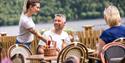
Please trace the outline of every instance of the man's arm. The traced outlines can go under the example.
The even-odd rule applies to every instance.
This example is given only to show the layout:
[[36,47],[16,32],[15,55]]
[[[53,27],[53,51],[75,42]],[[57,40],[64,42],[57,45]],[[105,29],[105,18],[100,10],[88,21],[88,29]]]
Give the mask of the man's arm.
[[65,48],[67,46],[66,42],[63,42],[62,44],[62,48]]
[[38,30],[32,28],[28,28],[30,29],[26,29],[37,37],[45,42],[47,42],[47,38],[42,35],[41,34]]

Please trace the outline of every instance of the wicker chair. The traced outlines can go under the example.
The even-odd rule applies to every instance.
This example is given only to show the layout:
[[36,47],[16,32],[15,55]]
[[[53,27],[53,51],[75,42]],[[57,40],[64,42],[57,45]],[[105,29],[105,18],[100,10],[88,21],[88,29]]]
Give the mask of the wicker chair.
[[57,63],[63,63],[66,59],[67,58],[70,56],[74,56],[73,55],[79,58],[80,59],[80,63],[88,63],[88,51],[86,47],[84,47],[86,46],[78,42],[74,42],[72,43],[64,48],[65,49],[62,49],[58,56],[57,61]]
[[30,60],[26,60],[26,56],[27,57],[30,55],[32,55],[31,50],[30,52],[29,48],[25,47],[26,46],[19,44],[21,45],[15,45],[17,44],[13,45],[8,49],[8,55],[11,59],[13,63],[30,63]]
[[119,42],[125,45],[125,37],[120,37],[122,38],[119,38],[113,41],[114,42]]
[[125,55],[125,45],[119,42],[112,42],[110,43],[105,45],[102,50],[101,55],[101,57],[102,63],[118,63],[122,60]]

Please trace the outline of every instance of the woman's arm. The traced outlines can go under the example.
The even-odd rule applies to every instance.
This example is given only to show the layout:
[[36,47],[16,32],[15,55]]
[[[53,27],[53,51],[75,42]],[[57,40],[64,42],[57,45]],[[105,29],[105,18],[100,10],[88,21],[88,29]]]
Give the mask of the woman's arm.
[[32,28],[28,28],[30,29],[26,29],[37,37],[45,42],[49,41],[48,40],[47,37],[46,37],[42,35],[41,34],[38,30]]
[[98,57],[100,53],[101,52],[103,47],[105,44],[105,42],[104,41],[100,39],[98,43],[96,45],[96,53]]

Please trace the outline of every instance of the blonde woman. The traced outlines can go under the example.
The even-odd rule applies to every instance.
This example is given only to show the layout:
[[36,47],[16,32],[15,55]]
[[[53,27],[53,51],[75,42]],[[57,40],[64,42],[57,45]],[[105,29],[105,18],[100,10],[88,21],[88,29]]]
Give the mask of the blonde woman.
[[97,45],[97,49],[96,53],[99,54],[100,53],[102,48],[104,45],[114,41],[116,39],[120,38],[121,37],[125,37],[125,26],[121,25],[121,19],[120,14],[118,8],[112,5],[110,7],[109,5],[106,9],[105,7],[104,14],[104,18],[106,22],[106,24],[110,27],[108,29],[104,30],[100,36],[100,40],[98,44]]

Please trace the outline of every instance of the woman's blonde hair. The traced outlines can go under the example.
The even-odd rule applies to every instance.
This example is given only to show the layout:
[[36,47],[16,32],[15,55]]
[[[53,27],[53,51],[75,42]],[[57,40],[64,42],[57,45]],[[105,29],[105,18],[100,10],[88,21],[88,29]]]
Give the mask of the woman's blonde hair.
[[106,19],[106,23],[110,26],[112,27],[113,26],[119,25],[120,23],[121,18],[120,15],[119,10],[117,9],[118,8],[112,5],[108,6],[107,8],[105,8],[104,12],[104,16]]

